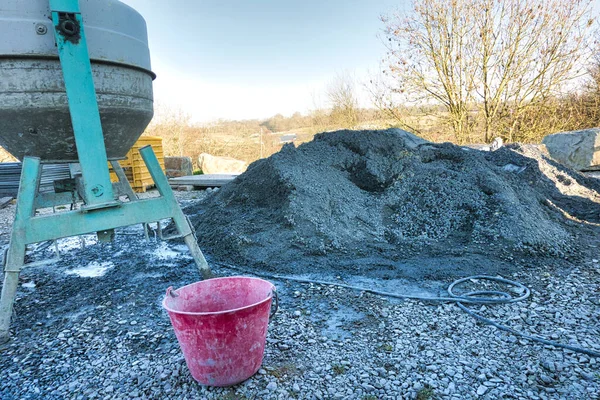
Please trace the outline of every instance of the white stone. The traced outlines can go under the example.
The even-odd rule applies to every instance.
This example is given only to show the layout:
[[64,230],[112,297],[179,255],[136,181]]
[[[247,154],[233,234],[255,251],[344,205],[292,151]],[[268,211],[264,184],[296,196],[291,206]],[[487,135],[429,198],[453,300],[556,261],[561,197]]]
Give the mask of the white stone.
[[213,156],[207,153],[203,153],[199,156],[198,163],[203,173],[206,174],[233,173],[244,173],[248,166],[247,162],[229,157],[223,157]]
[[565,132],[558,133],[546,136],[542,141],[551,157],[560,162],[568,166],[577,170],[581,170],[590,169],[591,167],[600,166],[600,128],[594,128],[585,130]]
[[488,389],[489,388],[483,385],[480,385],[478,389],[477,390],[477,395],[480,396],[484,395],[487,391]]

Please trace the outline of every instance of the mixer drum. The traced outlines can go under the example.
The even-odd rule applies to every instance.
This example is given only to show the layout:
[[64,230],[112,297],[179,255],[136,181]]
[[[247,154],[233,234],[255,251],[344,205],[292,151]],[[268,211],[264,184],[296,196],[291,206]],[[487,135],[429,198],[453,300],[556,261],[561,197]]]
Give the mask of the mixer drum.
[[[45,162],[76,162],[78,158],[61,67],[55,42],[54,31],[48,0],[1,0],[0,5],[0,145],[20,160],[25,156],[38,156]],[[153,101],[152,82],[154,75],[151,71],[146,25],[141,15],[127,5],[115,0],[79,0],[92,68],[108,159],[123,158],[148,125],[153,115]]]

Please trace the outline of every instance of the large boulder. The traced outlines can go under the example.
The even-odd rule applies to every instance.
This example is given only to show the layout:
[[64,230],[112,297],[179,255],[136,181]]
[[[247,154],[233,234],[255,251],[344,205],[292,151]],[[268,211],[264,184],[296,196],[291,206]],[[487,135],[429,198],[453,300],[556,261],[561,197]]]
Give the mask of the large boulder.
[[558,133],[546,136],[542,142],[546,147],[548,152],[552,158],[576,170],[581,170],[600,169],[600,128],[593,128],[584,130]]
[[223,157],[213,156],[207,153],[202,153],[199,157],[199,166],[204,174],[217,174],[221,173],[234,174],[239,174],[245,172],[248,166],[247,162],[228,157]]
[[188,176],[193,175],[193,170],[192,159],[189,157],[165,157],[165,170],[167,177],[177,177]]

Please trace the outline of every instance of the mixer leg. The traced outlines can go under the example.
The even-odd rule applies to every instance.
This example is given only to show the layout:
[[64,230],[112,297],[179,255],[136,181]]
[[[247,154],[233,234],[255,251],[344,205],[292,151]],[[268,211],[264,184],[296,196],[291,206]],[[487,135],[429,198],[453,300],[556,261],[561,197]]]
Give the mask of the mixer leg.
[[39,158],[31,157],[24,157],[15,216],[8,252],[6,253],[4,269],[4,281],[1,294],[0,303],[0,343],[7,341],[9,338],[9,331],[14,301],[18,285],[19,273],[24,264],[27,244],[23,233],[28,227],[28,221],[34,215],[35,199],[39,184],[39,180],[41,175],[41,167]]
[[118,161],[110,161],[112,167],[119,180],[119,183],[125,195],[132,201],[138,200],[138,198],[131,186],[122,167],[120,165]]
[[209,279],[213,277],[213,275],[205,258],[203,254],[198,245],[195,235],[191,234],[185,236],[184,240],[189,249],[193,257],[201,275],[203,279]]
[[10,334],[9,330],[13,308],[13,304],[18,286],[18,282],[19,272],[11,271],[5,271],[0,304],[0,344],[9,340]]
[[211,270],[202,252],[199,247],[194,233],[193,228],[179,206],[171,188],[167,180],[153,151],[151,146],[145,146],[140,149],[140,153],[160,194],[170,206],[172,210],[172,219],[178,231],[183,237],[186,244],[190,250],[190,252],[194,259],[200,273],[204,280],[213,277]]

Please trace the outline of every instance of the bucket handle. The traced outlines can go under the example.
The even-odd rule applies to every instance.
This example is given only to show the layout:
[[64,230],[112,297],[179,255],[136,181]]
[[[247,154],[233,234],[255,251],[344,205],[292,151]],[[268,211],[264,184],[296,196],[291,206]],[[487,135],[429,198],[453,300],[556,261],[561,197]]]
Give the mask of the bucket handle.
[[[271,293],[271,295],[274,300],[274,307],[272,302],[272,309],[269,316],[269,319],[272,319],[277,312],[279,307],[279,303],[277,291],[275,286],[273,286]],[[179,295],[175,290],[174,291],[172,286],[169,286],[166,291],[166,295],[175,298],[179,297]]]
[[274,306],[272,302],[272,309],[270,313],[269,318],[271,320],[277,312],[278,310],[279,305],[278,296],[275,286],[273,286],[271,294],[274,301]]
[[179,295],[175,290],[174,291],[172,286],[169,286],[166,291],[166,295],[175,298],[179,297]]

